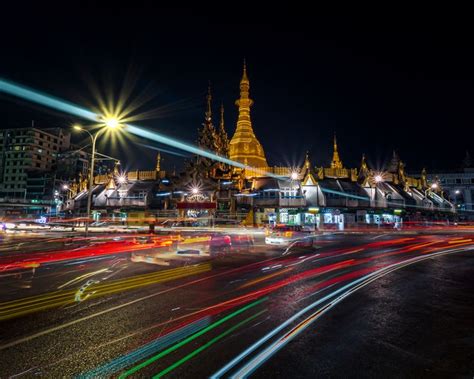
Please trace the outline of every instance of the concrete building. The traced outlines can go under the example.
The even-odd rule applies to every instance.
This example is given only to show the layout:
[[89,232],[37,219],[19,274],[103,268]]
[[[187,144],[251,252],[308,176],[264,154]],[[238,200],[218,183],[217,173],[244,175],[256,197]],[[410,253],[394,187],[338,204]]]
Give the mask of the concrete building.
[[468,167],[461,169],[434,173],[427,176],[429,182],[438,184],[444,193],[444,196],[452,202],[456,208],[458,213],[461,218],[474,219],[474,168],[470,167]]
[[51,129],[39,129],[31,126],[30,128],[8,129],[0,130],[0,198],[43,199],[50,191],[52,194],[51,180],[54,180],[53,169],[56,165],[59,154],[70,148],[70,134],[59,128]]

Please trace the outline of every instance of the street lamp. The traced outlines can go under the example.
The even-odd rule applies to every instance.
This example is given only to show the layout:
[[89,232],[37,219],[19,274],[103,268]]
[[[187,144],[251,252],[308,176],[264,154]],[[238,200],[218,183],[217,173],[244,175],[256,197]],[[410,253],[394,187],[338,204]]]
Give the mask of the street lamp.
[[191,191],[192,193],[196,195],[197,194],[199,193],[199,189],[197,187],[193,187]]
[[291,179],[293,180],[297,180],[298,178],[298,173],[296,172],[292,172],[291,175]]
[[117,176],[117,180],[119,184],[123,184],[127,182],[127,176],[124,172],[123,174],[121,174]]
[[375,182],[378,183],[382,182],[383,180],[382,176],[380,175],[376,175],[374,178]]
[[79,131],[86,132],[91,139],[92,145],[91,162],[89,170],[89,185],[87,201],[87,211],[86,209],[87,219],[85,225],[85,232],[86,238],[88,235],[88,231],[91,209],[92,191],[94,176],[94,171],[96,148],[96,142],[99,135],[103,133],[107,130],[112,130],[117,129],[120,125],[120,121],[114,117],[108,118],[103,118],[103,127],[94,134],[93,134],[79,125],[74,125],[73,128],[74,130]]

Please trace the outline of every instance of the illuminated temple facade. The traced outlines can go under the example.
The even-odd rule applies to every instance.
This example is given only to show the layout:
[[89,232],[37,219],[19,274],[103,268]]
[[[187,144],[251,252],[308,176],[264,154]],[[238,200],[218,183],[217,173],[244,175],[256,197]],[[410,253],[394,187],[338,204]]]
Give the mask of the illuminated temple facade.
[[[232,167],[198,157],[189,162],[189,167],[179,174],[166,172],[161,169],[158,154],[155,170],[119,173],[117,166],[113,172],[94,178],[92,198],[94,211],[103,215],[119,214],[130,218],[133,212],[157,215],[166,211],[166,218],[174,215],[195,217],[205,214],[213,216],[217,219],[234,218],[249,224],[283,223],[309,225],[320,227],[349,224],[379,224],[423,217],[420,212],[448,214],[454,212],[453,205],[444,198],[442,186],[428,183],[425,169],[419,175],[411,176],[406,173],[404,164],[395,152],[389,165],[381,172],[370,168],[363,155],[359,167],[345,167],[335,134],[332,143],[332,160],[325,165],[314,166],[307,151],[302,167],[287,167],[271,166],[267,161],[263,147],[256,135],[251,120],[251,108],[254,102],[250,97],[250,84],[245,63],[240,84],[240,96],[235,102],[238,108],[238,116],[234,133],[229,142],[224,126],[224,114],[221,106],[219,127],[215,128],[212,120],[210,87],[207,95],[204,122],[198,132],[198,147],[243,164],[245,168]],[[78,213],[85,210],[88,184],[84,177],[71,184],[64,210]]]

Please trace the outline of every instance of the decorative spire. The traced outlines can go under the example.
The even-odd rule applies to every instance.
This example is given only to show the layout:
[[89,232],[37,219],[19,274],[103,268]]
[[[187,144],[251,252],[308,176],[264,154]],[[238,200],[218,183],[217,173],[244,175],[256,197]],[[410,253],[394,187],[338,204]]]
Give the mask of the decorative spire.
[[211,102],[212,98],[211,91],[211,82],[209,81],[208,89],[208,93],[206,97],[207,102],[207,106],[205,114],[205,118],[206,122],[210,123],[211,121],[212,112],[211,111]]
[[364,187],[365,185],[366,187],[367,183],[365,180],[367,180],[369,175],[369,171],[366,160],[365,154],[362,154],[361,164],[360,167],[359,174],[359,178],[364,178]]
[[420,183],[422,188],[426,188],[428,186],[427,181],[427,172],[425,168],[423,168],[421,172]]
[[219,142],[218,151],[218,152],[221,156],[228,157],[229,155],[229,141],[227,133],[225,129],[224,118],[224,107],[222,103],[221,104],[220,111],[221,115],[218,133],[217,132]]
[[338,169],[343,168],[343,165],[341,160],[340,159],[338,151],[337,141],[336,137],[336,133],[334,133],[334,135],[333,156],[331,164],[331,168],[336,168]]
[[309,170],[311,166],[310,158],[309,155],[309,151],[306,151],[305,159],[304,164],[304,168],[307,170]]
[[160,152],[157,153],[156,162],[156,171],[159,172],[161,171],[161,156]]
[[389,165],[388,170],[388,171],[392,173],[396,173],[398,170],[400,159],[398,154],[394,148],[392,158]]
[[220,113],[221,117],[220,118],[220,123],[219,125],[221,133],[223,131],[225,131],[224,122],[224,107],[222,103],[221,102]]
[[113,171],[113,175],[115,176],[119,175],[119,171],[118,166],[119,166],[119,162],[115,162],[114,168]]

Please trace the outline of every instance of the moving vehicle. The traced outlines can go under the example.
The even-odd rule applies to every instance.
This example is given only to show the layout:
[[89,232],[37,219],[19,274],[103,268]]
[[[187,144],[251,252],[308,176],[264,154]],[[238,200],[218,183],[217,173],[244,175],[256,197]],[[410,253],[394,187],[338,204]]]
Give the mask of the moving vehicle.
[[295,246],[308,247],[313,247],[313,239],[312,232],[298,225],[277,225],[276,227],[269,231],[267,236],[265,238],[265,243],[271,245],[288,246],[292,244]]
[[226,255],[231,252],[232,241],[229,235],[218,233],[204,233],[200,234],[188,234],[169,236],[166,242],[162,238],[155,248],[152,243],[147,241],[144,243],[150,243],[150,249],[143,250],[132,253],[131,258],[132,262],[143,262],[168,266],[173,263],[186,262],[192,262],[213,257]]

